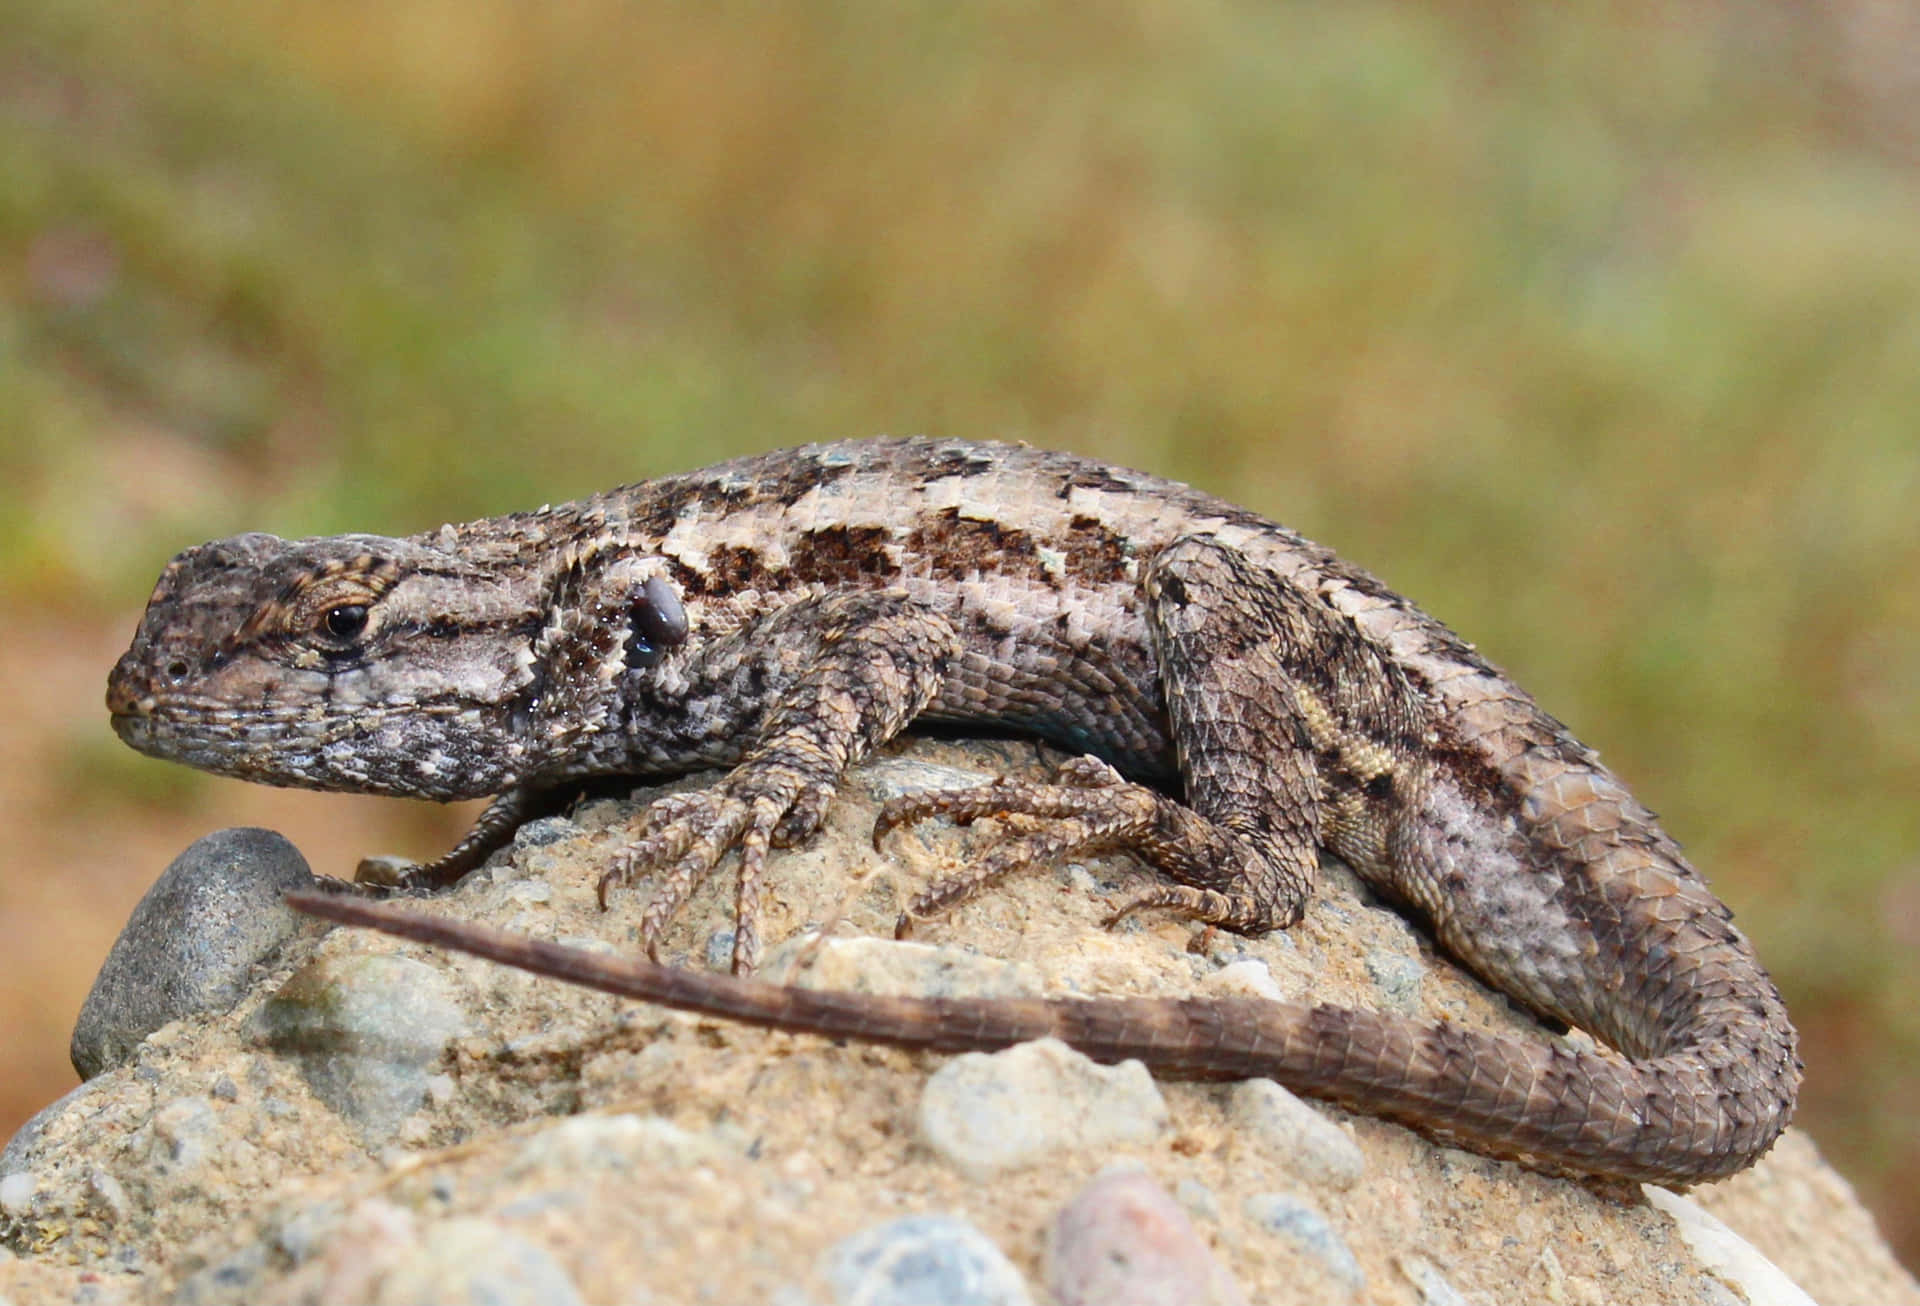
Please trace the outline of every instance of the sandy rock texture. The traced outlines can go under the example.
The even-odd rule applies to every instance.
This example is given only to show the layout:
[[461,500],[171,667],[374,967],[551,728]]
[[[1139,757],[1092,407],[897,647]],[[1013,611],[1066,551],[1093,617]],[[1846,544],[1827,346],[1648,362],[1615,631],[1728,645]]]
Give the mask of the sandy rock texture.
[[[646,1007],[359,931],[296,931],[258,956],[236,998],[133,1037],[96,1011],[91,1044],[131,1051],[39,1116],[0,1155],[0,1303],[767,1303],[771,1306],[960,1302],[1739,1303],[1920,1304],[1920,1287],[1896,1266],[1845,1185],[1794,1132],[1753,1173],[1676,1200],[1599,1192],[1427,1141],[1397,1126],[1300,1099],[1268,1082],[1202,1086],[1155,1080],[1135,1064],[1106,1068],[1045,1041],[990,1056],[939,1057],[763,1032]],[[916,887],[969,859],[996,830],[930,823],[869,846],[874,809],[889,795],[1044,767],[1034,745],[916,741],[893,748],[849,777],[821,838],[771,858],[762,925],[768,978],[878,992],[1099,994],[1250,992],[1378,1007],[1547,1038],[1532,1020],[1464,975],[1337,865],[1297,929],[1255,941],[1150,917],[1104,932],[1098,922],[1150,873],[1127,856],[1033,869],[896,944],[891,923]],[[596,949],[633,949],[645,887],[598,910],[594,885],[634,806],[605,798],[524,828],[515,844],[430,908]],[[729,862],[672,927],[664,957],[684,966],[720,965],[731,952]],[[118,984],[156,984],[123,960]]]

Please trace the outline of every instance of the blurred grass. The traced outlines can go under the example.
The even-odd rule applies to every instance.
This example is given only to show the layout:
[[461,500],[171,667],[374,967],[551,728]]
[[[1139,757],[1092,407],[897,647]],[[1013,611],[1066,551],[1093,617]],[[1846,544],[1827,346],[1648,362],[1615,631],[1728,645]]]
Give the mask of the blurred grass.
[[[1799,1015],[1811,1069],[1802,1119],[1874,1203],[1909,1264],[1920,1263],[1920,1127],[1909,1104],[1920,1094],[1920,527],[1920,171],[1846,121],[1812,20],[1790,7],[1140,4],[1109,7],[451,3],[10,0],[0,14],[0,593],[7,624],[78,618],[126,625],[171,550],[234,529],[399,531],[559,498],[736,452],[840,435],[923,430],[1075,447],[1205,484],[1334,544],[1472,636],[1631,779],[1739,908]],[[75,743],[72,771],[138,810],[144,786]],[[100,732],[93,700],[74,706],[76,730]]]

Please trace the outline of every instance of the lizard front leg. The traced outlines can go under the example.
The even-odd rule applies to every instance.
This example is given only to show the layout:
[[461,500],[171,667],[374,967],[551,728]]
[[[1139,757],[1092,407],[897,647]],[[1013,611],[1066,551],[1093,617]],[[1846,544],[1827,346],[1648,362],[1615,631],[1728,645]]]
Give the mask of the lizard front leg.
[[1377,685],[1386,713],[1407,730],[1416,729],[1417,703],[1410,691],[1327,605],[1210,537],[1187,537],[1154,557],[1142,581],[1168,717],[1184,783],[1185,803],[1123,778],[1091,757],[1067,764],[1050,784],[1003,780],[978,788],[902,796],[883,807],[875,837],[899,824],[941,814],[965,822],[984,816],[1017,815],[1023,830],[968,871],[935,884],[914,900],[899,926],[962,900],[1021,864],[1100,849],[1130,847],[1165,872],[1173,882],[1153,887],[1125,903],[1111,919],[1145,908],[1161,908],[1251,934],[1297,922],[1313,889],[1318,846],[1351,823],[1353,776],[1368,777],[1369,756],[1340,754],[1342,746],[1364,753],[1365,740],[1347,737],[1332,717],[1345,715],[1355,694]]
[[486,861],[490,855],[511,841],[520,826],[538,816],[560,809],[566,794],[553,788],[524,783],[495,796],[469,830],[452,849],[432,861],[417,864],[384,857],[362,858],[353,881],[371,891],[394,893],[439,890],[450,886]]
[[658,798],[633,821],[632,836],[600,883],[600,898],[643,874],[656,873],[656,893],[643,915],[641,933],[649,955],[692,889],[732,846],[741,850],[733,963],[736,972],[750,971],[758,961],[758,894],[767,848],[800,841],[818,829],[844,770],[903,729],[938,692],[958,642],[947,618],[895,592],[832,595],[791,605],[701,650],[689,650],[685,666],[665,668],[656,686],[672,681],[671,693],[642,695],[632,720],[641,752],[664,731],[699,729],[695,724],[649,719],[648,707],[667,716],[697,716],[693,704],[728,699],[725,715],[745,713],[747,745],[732,770],[714,786]]

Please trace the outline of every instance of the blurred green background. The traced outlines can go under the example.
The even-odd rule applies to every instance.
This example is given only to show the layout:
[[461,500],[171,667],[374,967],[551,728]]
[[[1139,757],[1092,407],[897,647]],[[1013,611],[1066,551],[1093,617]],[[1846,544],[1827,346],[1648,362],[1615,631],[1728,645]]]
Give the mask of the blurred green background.
[[857,434],[937,432],[1077,448],[1214,488],[1332,544],[1472,637],[1632,781],[1734,904],[1793,1003],[1810,1067],[1801,1120],[1869,1200],[1909,1265],[1920,1264],[1920,675],[1920,114],[1896,77],[1920,58],[1920,25],[1889,4],[1481,4],[757,5],[310,0],[5,0],[0,17],[0,782],[1,1133],[72,1084],[65,1039],[90,977],[133,900],[190,837],[245,820],[286,828],[324,871],[372,849],[435,852],[460,820],[395,803],[262,791],[133,757],[106,730],[102,683],[160,566],[178,547],[240,529],[405,531],[572,495],[750,449]]

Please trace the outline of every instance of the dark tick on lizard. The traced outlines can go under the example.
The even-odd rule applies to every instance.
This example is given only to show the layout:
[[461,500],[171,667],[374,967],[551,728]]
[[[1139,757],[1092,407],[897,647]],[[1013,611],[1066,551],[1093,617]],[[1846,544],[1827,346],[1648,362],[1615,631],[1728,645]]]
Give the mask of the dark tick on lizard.
[[1241,999],[919,999],[787,989],[723,975],[617,961],[344,896],[303,896],[302,908],[645,998],[776,1026],[953,1051],[1054,1035],[1105,1061],[1135,1056],[1168,1074],[1262,1076],[1548,1171],[1684,1183],[1737,1172],[1764,1152],[1790,1120],[1799,1079],[1795,1034],[1773,983],[1698,872],[1598,758],[1462,640],[1370,576],[1278,524],[1183,486],[1069,455],[955,440],[871,440],[782,451],[611,491],[582,501],[402,538],[241,536],[186,551],[169,564],[107,692],[116,730],[138,750],[265,783],[443,799],[495,796],[473,832],[447,856],[399,877],[410,888],[453,883],[557,792],[588,777],[730,768],[711,788],[659,798],[638,818],[601,891],[653,876],[642,932],[651,947],[698,879],[738,848],[736,971],[755,961],[757,896],[769,851],[817,831],[843,770],[915,721],[969,723],[1036,734],[1086,754],[1046,783],[1015,781],[893,800],[875,832],[927,817],[1025,814],[1024,833],[915,900],[918,915],[946,907],[1022,865],[1099,848],[1133,848],[1168,877],[1116,913],[1155,908],[1250,933],[1298,921],[1323,848],[1426,920],[1447,952],[1552,1024],[1584,1028],[1618,1054],[1422,1023],[1382,1013]]

